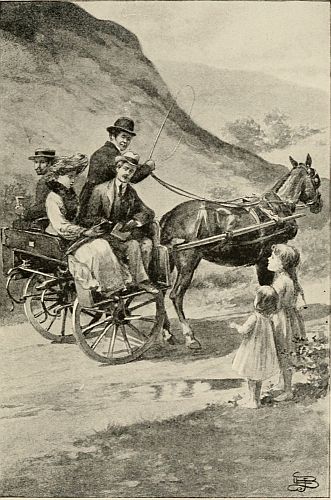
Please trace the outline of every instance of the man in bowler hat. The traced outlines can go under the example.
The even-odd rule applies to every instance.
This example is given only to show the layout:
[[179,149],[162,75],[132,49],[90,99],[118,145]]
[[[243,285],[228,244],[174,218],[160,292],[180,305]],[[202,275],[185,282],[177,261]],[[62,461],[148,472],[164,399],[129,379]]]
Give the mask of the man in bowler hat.
[[34,168],[36,173],[40,178],[37,183],[35,194],[35,203],[31,206],[24,209],[22,216],[22,222],[28,226],[35,220],[39,218],[47,217],[45,202],[50,190],[49,189],[46,184],[47,178],[46,174],[48,173],[49,169],[56,159],[55,150],[49,149],[39,149],[28,159],[34,161]]
[[[80,194],[80,221],[85,217],[89,199],[95,186],[114,179],[116,175],[116,171],[115,158],[124,152],[129,146],[132,139],[136,134],[134,131],[134,121],[126,117],[119,117],[114,124],[106,128],[109,134],[109,140],[91,156],[87,180]],[[155,165],[154,161],[150,160],[137,168],[130,182],[137,183],[144,179],[155,169]]]

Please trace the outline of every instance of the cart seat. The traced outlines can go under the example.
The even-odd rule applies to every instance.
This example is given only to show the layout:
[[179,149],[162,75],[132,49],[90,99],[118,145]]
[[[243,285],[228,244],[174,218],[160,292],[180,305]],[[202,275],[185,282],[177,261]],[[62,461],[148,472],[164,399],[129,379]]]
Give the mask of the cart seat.
[[46,234],[39,231],[7,228],[1,228],[1,240],[2,246],[16,253],[23,254],[27,256],[39,257],[45,259],[55,262],[62,262],[66,261],[63,243],[60,237]]

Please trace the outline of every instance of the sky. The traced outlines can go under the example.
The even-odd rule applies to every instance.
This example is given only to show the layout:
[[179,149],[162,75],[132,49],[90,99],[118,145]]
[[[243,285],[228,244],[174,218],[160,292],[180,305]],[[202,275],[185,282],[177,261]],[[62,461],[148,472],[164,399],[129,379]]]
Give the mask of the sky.
[[328,2],[305,1],[301,2],[217,1],[89,1],[76,3],[97,18],[115,21],[128,29],[137,35],[146,56],[153,61],[163,60],[200,63],[219,68],[259,71],[302,85],[315,87],[329,91],[329,6]]

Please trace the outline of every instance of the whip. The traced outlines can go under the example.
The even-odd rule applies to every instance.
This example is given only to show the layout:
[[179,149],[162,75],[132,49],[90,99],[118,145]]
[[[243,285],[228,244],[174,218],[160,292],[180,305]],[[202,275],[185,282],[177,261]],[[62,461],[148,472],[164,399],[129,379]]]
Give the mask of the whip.
[[[154,151],[161,134],[168,119],[170,114],[174,107],[177,103],[177,100],[179,96],[183,89],[187,87],[187,88],[191,89],[193,98],[192,101],[188,115],[188,117],[190,117],[195,100],[195,92],[193,88],[189,85],[186,85],[180,89],[177,93],[171,106],[166,114],[166,115],[156,136],[152,147],[149,155],[148,160],[151,160]],[[177,149],[182,139],[184,132],[182,132],[182,134],[177,144],[168,157],[165,158],[160,161],[165,161],[171,157],[175,152]]]

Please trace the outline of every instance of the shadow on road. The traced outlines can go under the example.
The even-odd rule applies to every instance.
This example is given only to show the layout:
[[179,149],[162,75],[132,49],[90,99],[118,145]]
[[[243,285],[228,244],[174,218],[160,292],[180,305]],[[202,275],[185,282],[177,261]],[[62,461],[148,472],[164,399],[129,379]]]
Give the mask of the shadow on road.
[[[183,362],[188,362],[192,360],[220,357],[226,356],[238,348],[241,341],[241,337],[236,330],[230,328],[228,319],[226,320],[215,317],[216,318],[198,319],[194,319],[190,320],[190,324],[194,332],[195,336],[200,342],[202,346],[201,350],[190,350],[185,345],[179,321],[174,318],[171,322],[171,330],[176,341],[175,346],[170,347],[157,344],[150,349],[141,359],[146,359],[155,361],[164,360],[169,360]],[[328,305],[316,303],[314,304],[309,304],[307,309],[300,309],[305,322],[307,331],[309,331],[309,327],[306,322],[325,319],[331,313],[331,307]],[[245,320],[241,318],[236,321],[241,325]],[[321,322],[321,327],[325,326],[325,321]]]
[[228,325],[228,321],[220,320],[216,318],[210,319],[199,319],[191,320],[190,324],[195,334],[195,336],[200,342],[202,346],[201,350],[190,350],[185,346],[179,323],[176,319],[172,321],[172,332],[175,338],[176,342],[175,346],[164,348],[157,344],[146,353],[142,359],[147,359],[155,361],[164,360],[168,360],[184,362],[188,362],[192,360],[225,356],[229,354],[239,347],[241,341],[241,337],[238,332],[232,329]]

